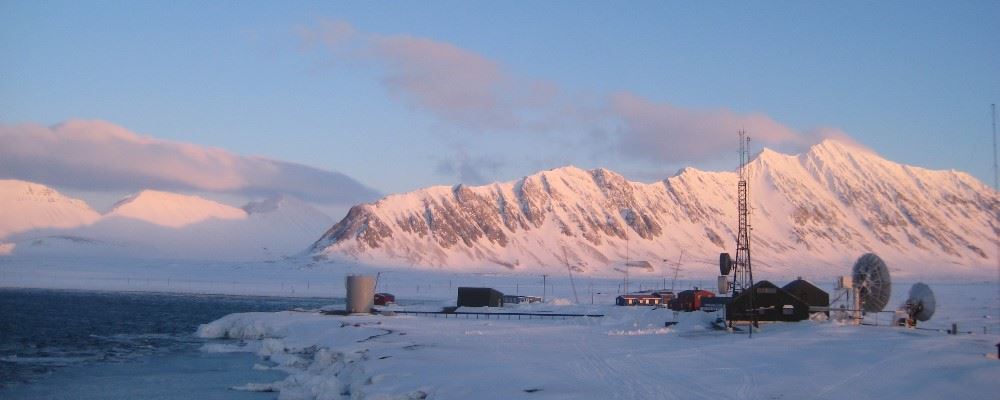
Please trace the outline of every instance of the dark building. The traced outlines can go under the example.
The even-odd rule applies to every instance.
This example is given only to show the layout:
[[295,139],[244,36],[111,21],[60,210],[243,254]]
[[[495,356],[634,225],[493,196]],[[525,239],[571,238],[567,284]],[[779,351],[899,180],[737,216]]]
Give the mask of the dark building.
[[710,297],[702,298],[700,306],[702,311],[709,312],[714,312],[722,310],[732,301],[732,297],[720,296],[715,297]]
[[503,307],[503,293],[491,288],[458,287],[458,292],[457,307]]
[[695,289],[693,290],[685,290],[678,293],[674,299],[670,300],[668,305],[670,309],[677,311],[694,311],[701,309],[702,298],[711,298],[715,296],[715,294],[706,290]]
[[754,284],[749,290],[745,290],[735,297],[730,304],[726,306],[726,320],[747,321],[751,320],[750,295],[753,292],[753,308],[756,312],[756,321],[801,321],[809,318],[809,305],[804,301],[768,281],[764,280]]
[[[830,307],[829,294],[810,282],[801,278],[789,283],[781,288],[804,302],[811,307]],[[825,314],[829,315],[828,310]]]
[[666,290],[659,290],[657,291],[653,291],[652,294],[661,297],[661,303],[665,305],[670,301],[674,299],[675,295],[672,291]]

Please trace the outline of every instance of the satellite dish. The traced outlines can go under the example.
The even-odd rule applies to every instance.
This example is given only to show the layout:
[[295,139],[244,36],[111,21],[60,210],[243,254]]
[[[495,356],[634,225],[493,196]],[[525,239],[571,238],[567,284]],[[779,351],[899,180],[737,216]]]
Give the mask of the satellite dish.
[[927,284],[917,282],[911,287],[908,298],[904,306],[911,318],[920,321],[928,321],[933,315],[936,308],[936,302],[934,294]]
[[720,275],[727,275],[731,272],[732,264],[732,260],[729,253],[720,253]]
[[853,266],[853,279],[854,285],[859,291],[859,297],[861,301],[862,310],[866,312],[881,312],[887,304],[891,294],[891,284],[889,271],[884,261],[873,253],[867,253],[860,257]]

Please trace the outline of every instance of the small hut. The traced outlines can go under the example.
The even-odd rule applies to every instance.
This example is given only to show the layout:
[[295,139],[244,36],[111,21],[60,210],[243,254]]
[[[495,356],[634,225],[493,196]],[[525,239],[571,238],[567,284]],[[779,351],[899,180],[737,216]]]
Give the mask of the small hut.
[[[800,277],[781,288],[799,299],[803,301],[810,307],[821,307],[828,308],[830,303],[829,298],[829,294],[812,283]],[[829,315],[828,311],[824,312]]]
[[633,293],[635,294],[627,294],[621,295],[616,298],[616,305],[621,306],[652,305],[658,305],[662,303],[662,297],[657,294]]
[[458,289],[457,307],[503,307],[503,293],[491,288],[460,287]]
[[[764,280],[757,282],[749,289],[742,292],[732,300],[726,308],[726,320],[747,321],[754,316],[752,312],[756,312],[756,321],[801,321],[809,318],[809,306],[806,302],[768,281]],[[751,311],[750,293],[753,294]]]
[[505,305],[510,304],[521,304],[540,303],[542,302],[542,298],[538,296],[516,295],[503,295],[503,302]]
[[665,305],[669,303],[669,301],[673,300],[675,296],[674,292],[667,290],[658,290],[652,292],[653,295],[661,297],[661,303]]

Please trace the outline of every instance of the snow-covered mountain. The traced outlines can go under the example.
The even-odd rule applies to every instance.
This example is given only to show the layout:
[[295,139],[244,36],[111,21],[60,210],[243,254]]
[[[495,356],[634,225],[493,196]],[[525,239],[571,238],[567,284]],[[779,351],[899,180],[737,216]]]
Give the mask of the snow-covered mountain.
[[247,218],[247,212],[241,209],[199,197],[152,190],[145,190],[119,201],[106,216],[110,218],[115,217],[128,218],[168,227],[178,228],[212,219],[231,220],[238,220]]
[[2,213],[0,220],[0,239],[13,233],[42,228],[67,228],[90,224],[100,219],[101,215],[92,209],[83,201],[67,197],[52,189],[43,185],[19,180],[0,180],[0,209]]
[[[389,196],[374,203],[354,206],[345,218],[326,232],[310,249],[314,259],[351,260],[375,264],[409,265],[464,269],[531,269],[564,268],[564,253],[569,263],[589,272],[609,273],[625,259],[650,261],[657,267],[685,252],[685,269],[709,273],[717,268],[718,253],[735,251],[737,173],[709,172],[688,168],[665,180],[649,184],[631,182],[607,169],[589,170],[565,167],[533,174],[516,181],[479,186],[432,187],[409,193]],[[936,171],[893,163],[868,150],[827,139],[799,155],[786,155],[765,149],[748,165],[752,219],[752,251],[755,271],[795,273],[804,269],[818,269],[831,275],[844,273],[858,256],[872,250],[888,260],[894,270],[909,273],[991,273],[997,247],[996,192],[966,173],[955,171]]]
[[289,197],[275,197],[238,208],[196,196],[150,190],[146,190],[125,198],[102,216],[80,200],[68,198],[43,185],[20,181],[2,181],[0,185],[0,203],[5,206],[0,222],[0,254],[30,257],[61,256],[86,256],[104,258],[148,258],[214,260],[270,260],[298,253],[334,222],[328,216],[305,203]]

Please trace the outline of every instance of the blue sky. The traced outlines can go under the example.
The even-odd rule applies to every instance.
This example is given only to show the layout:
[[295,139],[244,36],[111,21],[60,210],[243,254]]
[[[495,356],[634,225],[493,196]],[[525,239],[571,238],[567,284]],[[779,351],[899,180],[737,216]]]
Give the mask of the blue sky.
[[1000,97],[1000,1],[922,2],[569,2],[115,2],[1,1],[0,10],[0,124],[50,126],[72,119],[98,119],[155,139],[220,148],[237,155],[258,156],[343,173],[384,194],[432,185],[507,180],[569,163],[588,168],[608,167],[641,182],[661,179],[688,165],[709,169],[735,168],[735,126],[748,127],[757,144],[794,152],[835,129],[892,160],[932,168],[966,170],[989,184],[993,180],[989,105]]

